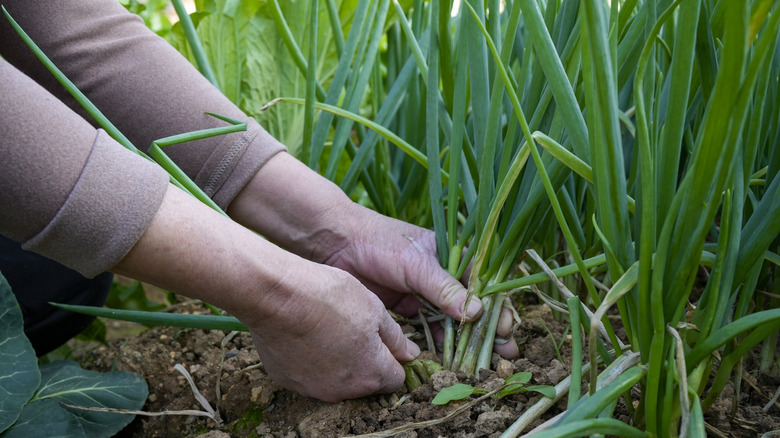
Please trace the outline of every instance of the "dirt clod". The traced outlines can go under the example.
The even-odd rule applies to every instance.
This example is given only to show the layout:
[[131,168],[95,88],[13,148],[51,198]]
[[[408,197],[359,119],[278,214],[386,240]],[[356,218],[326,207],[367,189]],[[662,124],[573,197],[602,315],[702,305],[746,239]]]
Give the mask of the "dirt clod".
[[459,382],[456,373],[452,371],[445,370],[434,373],[431,377],[431,381],[434,391],[438,393],[443,388],[451,386]]
[[505,379],[509,377],[515,373],[515,367],[511,361],[504,359],[500,359],[497,364],[497,374],[500,378]]
[[475,426],[477,437],[485,437],[490,436],[494,433],[499,432],[503,432],[510,425],[514,418],[513,413],[502,411],[484,412],[478,416]]

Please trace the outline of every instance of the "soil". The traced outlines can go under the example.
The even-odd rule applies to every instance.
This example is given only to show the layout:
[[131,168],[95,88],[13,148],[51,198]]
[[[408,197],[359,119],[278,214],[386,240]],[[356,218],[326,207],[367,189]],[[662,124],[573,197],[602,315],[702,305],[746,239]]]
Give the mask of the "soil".
[[[494,355],[493,368],[500,371],[481,372],[479,377],[445,371],[434,374],[432,381],[410,392],[404,388],[395,393],[330,404],[304,397],[279,387],[265,374],[249,335],[242,333],[230,338],[225,332],[166,328],[150,329],[142,334],[118,340],[91,350],[82,357],[82,366],[103,371],[118,369],[140,373],[148,381],[150,394],[144,410],[154,412],[204,409],[196,400],[186,378],[174,369],[175,364],[182,364],[192,376],[195,385],[219,414],[220,424],[208,417],[189,415],[139,416],[119,435],[125,437],[190,437],[213,438],[240,437],[307,438],[351,436],[379,432],[413,423],[438,419],[474,400],[476,396],[444,406],[431,405],[431,400],[441,387],[461,382],[488,389],[499,387],[505,377],[519,371],[530,371],[534,377],[530,384],[555,385],[569,375],[566,364],[570,363],[570,340],[566,320],[558,321],[546,307],[531,303],[521,309],[522,321],[514,334],[522,350],[519,358],[512,361],[503,360]],[[780,379],[764,375],[747,375],[740,391],[737,413],[732,415],[734,389],[729,385],[706,417],[709,436],[756,437],[773,430],[780,430],[780,406],[777,402],[766,412],[762,409],[780,384]],[[497,437],[542,396],[531,391],[498,399],[489,398],[442,422],[393,435],[406,438],[441,437],[465,438],[478,437]],[[560,413],[567,403],[564,397],[530,427],[536,426]],[[207,313],[204,309],[191,305],[178,310],[190,313]],[[619,404],[616,417],[629,422],[631,417]],[[217,397],[217,378],[222,389]]]

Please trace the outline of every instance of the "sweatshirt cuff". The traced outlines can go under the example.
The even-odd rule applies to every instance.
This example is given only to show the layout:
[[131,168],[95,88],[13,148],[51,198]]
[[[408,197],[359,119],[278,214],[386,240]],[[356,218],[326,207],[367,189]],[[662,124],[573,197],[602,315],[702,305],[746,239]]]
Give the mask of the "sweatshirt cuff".
[[141,237],[161,204],[169,182],[168,174],[156,164],[137,155],[118,144],[104,130],[98,130],[92,149],[78,180],[70,194],[53,219],[45,228],[22,245],[24,249],[35,252],[57,261],[77,271],[86,277],[91,278],[113,267],[124,257]]
[[279,152],[286,151],[286,147],[274,138],[253,119],[247,118],[247,130],[230,135],[216,148],[194,180],[212,200],[225,211],[232,201],[268,160]]

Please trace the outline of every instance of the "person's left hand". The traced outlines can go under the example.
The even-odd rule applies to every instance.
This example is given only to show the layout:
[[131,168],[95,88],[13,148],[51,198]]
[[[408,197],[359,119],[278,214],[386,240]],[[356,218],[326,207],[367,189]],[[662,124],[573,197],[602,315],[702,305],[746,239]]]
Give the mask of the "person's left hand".
[[[312,261],[328,264],[349,272],[379,297],[388,309],[405,316],[415,315],[422,303],[414,294],[418,294],[458,321],[472,321],[482,313],[482,302],[474,296],[466,307],[467,289],[439,265],[433,232],[380,214],[363,207],[350,200],[335,184],[323,178],[287,153],[279,153],[269,160],[231,203],[228,213],[237,221],[265,236],[282,247]],[[497,335],[504,338],[510,337],[512,316],[508,309],[503,309]],[[495,346],[495,350],[505,357],[515,357],[519,351],[515,341],[510,339],[507,343]]]
[[[347,245],[334,253],[324,262],[349,272],[380,298],[388,309],[404,316],[414,316],[422,305],[415,292],[459,322],[465,316],[464,321],[474,321],[483,311],[481,301],[473,295],[466,307],[467,288],[440,266],[433,232],[402,221],[390,218],[357,206],[346,219],[354,225]],[[504,307],[497,330],[497,336],[510,339],[513,319],[511,311]],[[512,338],[507,343],[494,345],[495,351],[507,358],[517,357],[518,345]]]

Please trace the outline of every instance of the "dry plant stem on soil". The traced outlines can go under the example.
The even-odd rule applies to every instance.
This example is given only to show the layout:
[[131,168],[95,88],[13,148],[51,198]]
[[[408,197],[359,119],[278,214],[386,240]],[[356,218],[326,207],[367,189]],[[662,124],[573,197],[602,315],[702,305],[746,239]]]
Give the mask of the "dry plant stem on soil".
[[63,405],[72,408],[89,411],[104,412],[133,415],[138,415],[154,417],[170,415],[193,416],[201,416],[210,418],[214,420],[214,415],[206,411],[190,410],[183,410],[169,411],[153,412],[134,410],[127,410],[107,408],[88,407],[71,405],[63,403]]
[[138,415],[154,417],[170,415],[193,416],[203,416],[212,419],[218,426],[222,424],[218,411],[215,411],[196,386],[189,373],[181,364],[176,364],[174,368],[185,377],[189,384],[195,398],[200,405],[204,407],[205,411],[191,410],[180,410],[156,412],[107,408],[78,406],[62,403],[64,405],[71,408],[88,411],[103,412],[133,415]]

